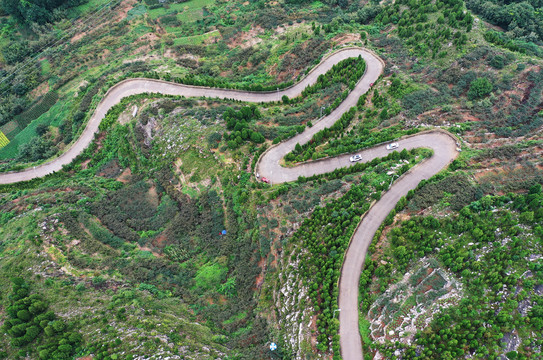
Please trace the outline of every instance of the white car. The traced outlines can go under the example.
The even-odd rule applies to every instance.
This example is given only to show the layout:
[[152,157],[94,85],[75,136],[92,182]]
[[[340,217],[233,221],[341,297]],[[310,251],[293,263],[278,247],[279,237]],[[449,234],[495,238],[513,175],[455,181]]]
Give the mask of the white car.
[[387,150],[391,150],[395,149],[399,147],[399,145],[396,141],[395,143],[388,144],[386,147]]
[[362,156],[359,154],[358,154],[351,156],[350,159],[351,162],[356,162],[362,160]]

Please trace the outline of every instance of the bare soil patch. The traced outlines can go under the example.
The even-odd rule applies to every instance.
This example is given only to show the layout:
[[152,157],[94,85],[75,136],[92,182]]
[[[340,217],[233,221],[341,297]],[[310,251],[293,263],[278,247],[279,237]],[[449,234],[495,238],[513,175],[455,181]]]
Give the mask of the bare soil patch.
[[126,168],[120,175],[116,180],[125,184],[129,182],[131,178],[131,170],[130,168]]
[[139,2],[136,0],[127,0],[122,2],[116,10],[117,12],[117,21],[121,21],[127,17],[128,10],[129,11]]
[[261,287],[264,281],[264,275],[262,271],[256,278],[255,283],[255,288],[258,289]]
[[132,59],[127,59],[123,60],[123,64],[136,62],[140,61],[153,60],[159,60],[160,58],[159,56],[155,54],[150,54],[152,55],[146,55],[142,56]]
[[[115,10],[115,14],[113,18],[108,19],[104,19],[100,21],[97,21],[89,26],[89,30],[80,32],[76,34],[70,39],[70,43],[74,43],[80,40],[86,36],[92,33],[106,25],[112,22],[118,22],[126,18],[128,11],[132,9],[137,2],[137,0],[124,0]],[[83,21],[81,20],[74,24],[76,26],[83,26]],[[104,15],[102,11],[100,14]],[[90,20],[94,22],[94,19]]]
[[86,159],[88,160],[84,160],[81,164],[81,169],[84,170],[88,168],[88,164],[90,163],[91,159]]
[[231,48],[240,47],[244,49],[255,45],[263,41],[257,36],[265,31],[261,26],[257,26],[252,28],[246,32],[241,32],[236,36],[232,38],[228,45]]
[[70,43],[72,43],[72,44],[80,40],[89,33],[87,32],[81,32],[76,34],[70,39]]
[[168,244],[168,236],[164,233],[162,233],[153,240],[152,243],[153,246],[160,249],[164,249]]
[[344,45],[348,43],[350,43],[357,42],[361,40],[360,34],[352,33],[349,33],[345,34],[341,34],[336,36],[331,40],[337,45]]
[[159,203],[159,197],[156,188],[156,186],[151,186],[149,189],[147,196],[147,198],[150,204],[152,204],[153,207],[158,207]]
[[30,96],[33,98],[37,98],[37,97],[45,95],[48,91],[49,93],[49,85],[47,81],[45,81],[42,83],[30,93]]
[[158,257],[162,257],[163,255],[157,252],[152,250],[151,248],[147,247],[142,247],[138,245],[138,249],[141,251],[147,251],[153,254],[154,256]]

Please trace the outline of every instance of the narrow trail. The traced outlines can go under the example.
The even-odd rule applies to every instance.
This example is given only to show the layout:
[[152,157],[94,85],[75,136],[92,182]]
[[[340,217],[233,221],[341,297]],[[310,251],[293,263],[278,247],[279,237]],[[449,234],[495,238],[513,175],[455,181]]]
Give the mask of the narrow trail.
[[[356,104],[360,96],[367,92],[384,70],[384,62],[371,52],[362,48],[346,48],[337,51],[324,58],[310,73],[299,82],[288,88],[277,92],[254,92],[191,86],[150,79],[130,79],[122,81],[110,88],[93,113],[81,135],[66,152],[54,159],[41,165],[18,172],[0,173],[0,184],[7,184],[34,179],[61,170],[63,166],[70,163],[89,146],[98,130],[99,125],[109,109],[128,96],[143,93],[158,93],[166,95],[179,95],[190,97],[226,98],[250,102],[265,102],[280,101],[284,94],[290,98],[298,96],[307,86],[315,83],[319,75],[324,74],[340,61],[348,58],[361,56],[366,63],[366,72],[345,100],[329,115],[324,117],[312,127],[307,129],[302,133],[284,142],[271,147],[262,155],[257,164],[257,171],[260,175],[269,179],[273,184],[294,181],[300,176],[309,176],[330,172],[334,169],[354,165],[349,160],[349,154],[312,162],[291,168],[280,167],[280,160],[295,147],[296,143],[305,144],[319,131],[331,126],[347,111]],[[423,147],[433,149],[434,155],[415,167],[398,179],[394,184],[364,216],[353,236],[345,256],[339,283],[340,333],[341,354],[344,360],[362,360],[363,356],[358,324],[358,285],[367,250],[377,229],[402,196],[406,195],[409,190],[414,189],[421,180],[429,178],[443,169],[457,156],[455,138],[449,133],[442,131],[431,131],[400,139],[398,151]],[[389,153],[383,145],[360,151],[364,162],[385,156]]]

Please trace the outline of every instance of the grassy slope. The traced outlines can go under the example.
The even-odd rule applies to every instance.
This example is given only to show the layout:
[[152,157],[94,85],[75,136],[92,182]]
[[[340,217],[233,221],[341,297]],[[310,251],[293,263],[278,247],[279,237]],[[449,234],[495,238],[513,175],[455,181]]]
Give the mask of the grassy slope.
[[[2,267],[0,283],[3,288],[10,288],[10,277],[22,276],[32,283],[32,292],[44,295],[53,311],[65,320],[75,323],[77,328],[86,340],[83,353],[97,353],[88,350],[97,345],[109,344],[108,355],[134,353],[134,348],[140,349],[135,353],[140,355],[161,353],[165,356],[176,354],[178,346],[188,346],[191,356],[205,352],[204,347],[211,348],[219,354],[227,351],[212,339],[214,333],[205,326],[197,323],[191,310],[177,299],[169,297],[160,298],[145,291],[131,289],[121,282],[110,280],[111,276],[105,275],[106,284],[95,286],[92,280],[97,274],[72,267],[59,250],[53,251],[54,245],[47,241],[37,246],[36,239],[40,239],[40,230],[37,226],[49,215],[59,211],[55,206],[43,212],[37,213],[33,211],[24,212],[16,219],[2,225],[0,235],[3,239],[0,260]],[[8,345],[9,338],[2,339],[3,349],[11,349]],[[119,337],[123,343],[119,346],[113,342]],[[55,244],[63,244],[59,238],[55,237]],[[6,301],[7,293],[4,293],[2,301]],[[159,333],[161,341],[155,341]],[[177,346],[170,348],[168,342]]]

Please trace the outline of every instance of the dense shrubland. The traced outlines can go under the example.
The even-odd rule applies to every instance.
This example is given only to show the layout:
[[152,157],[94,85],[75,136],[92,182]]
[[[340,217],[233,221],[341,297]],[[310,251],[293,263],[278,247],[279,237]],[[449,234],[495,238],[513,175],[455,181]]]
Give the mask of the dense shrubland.
[[0,4],[1,9],[18,20],[29,24],[34,23],[42,24],[56,20],[59,20],[60,14],[62,14],[62,10],[82,4],[89,0],[50,0],[46,1],[40,0],[28,0],[24,1],[18,0],[3,0]]
[[265,140],[264,136],[258,132],[249,129],[249,122],[257,120],[261,117],[260,112],[255,105],[249,106],[245,106],[237,111],[231,108],[228,108],[223,115],[226,122],[226,126],[228,130],[234,130],[229,134],[225,134],[225,140],[228,141],[228,147],[233,150],[239,147],[244,141],[249,140],[254,143],[260,144],[264,142]]
[[[243,231],[254,227],[252,217],[240,208],[247,200],[248,173],[235,183],[230,180],[237,176],[237,172],[225,171],[220,179],[224,184],[221,196],[212,190],[193,199],[178,192],[172,185],[173,178],[170,170],[165,168],[156,175],[156,182],[142,181],[136,176],[134,182],[124,185],[111,179],[99,186],[90,183],[82,189],[72,188],[78,195],[72,198],[57,197],[58,202],[43,199],[39,201],[60,223],[64,231],[54,238],[57,259],[71,269],[85,269],[93,274],[92,286],[101,289],[108,289],[114,280],[124,288],[148,292],[159,299],[180,299],[192,305],[196,319],[208,324],[217,336],[216,344],[223,344],[241,354],[246,353],[241,358],[253,358],[255,344],[262,344],[267,325],[252,312],[255,306],[253,295],[254,280],[259,273],[254,252],[252,232]],[[93,341],[89,351],[111,354],[120,352],[123,347],[108,345],[106,340]],[[122,324],[132,318],[130,314],[119,312],[115,322]],[[77,181],[83,182],[91,173],[79,174]],[[114,335],[119,325],[111,324],[110,334]],[[174,333],[172,340],[177,343],[183,343],[183,337],[176,338]],[[76,238],[79,246],[71,247],[70,242]],[[13,218],[3,217],[3,226]],[[52,194],[59,191],[53,187],[48,189]],[[63,208],[62,214],[58,214],[59,206]],[[123,309],[112,307],[115,312]],[[246,315],[238,318],[243,311]],[[113,274],[107,269],[115,269]],[[222,230],[228,230],[223,236]]]
[[[32,294],[30,285],[21,278],[12,278],[12,292],[8,295],[9,303],[6,307],[8,318],[2,325],[1,331],[8,334],[10,338],[10,344],[13,348],[18,349],[18,356],[28,356],[41,359],[69,359],[80,350],[82,336],[73,328],[74,326],[57,317],[53,311],[48,310],[48,305],[45,299],[38,294]],[[8,352],[0,351],[0,358],[6,357]]]
[[[389,176],[384,174],[387,168],[399,161],[409,159],[409,162],[397,170],[398,175],[407,171],[415,162],[414,152],[403,151],[402,153],[395,152],[382,159],[375,159],[368,163],[358,164],[351,168],[338,169],[329,175],[315,177],[315,179],[325,178],[330,179],[340,178],[352,172],[366,171],[359,184],[353,186],[338,200],[315,209],[310,217],[305,219],[292,238],[293,243],[301,246],[293,251],[293,258],[300,263],[300,274],[304,283],[309,289],[309,298],[317,315],[317,350],[326,353],[332,350],[335,358],[339,358],[339,323],[335,313],[337,309],[338,282],[344,253],[361,216],[369,209],[371,201],[380,199],[382,191],[387,191],[389,184]],[[311,179],[300,178],[299,182],[305,182]]]
[[[401,136],[414,134],[421,130],[420,128],[408,129],[401,123],[390,126],[389,119],[398,114],[401,109],[398,103],[398,99],[408,99],[408,95],[417,93],[411,85],[394,76],[390,86],[386,92],[380,93],[376,88],[371,95],[371,102],[368,101],[368,93],[361,96],[356,107],[351,108],[348,112],[344,113],[338,121],[332,126],[317,132],[308,143],[298,146],[290,153],[285,156],[285,161],[289,163],[320,159],[326,157],[332,157],[340,154],[352,152],[401,137]],[[356,118],[358,113],[358,120],[356,125],[352,124]]]
[[[470,32],[472,28],[473,18],[470,12],[464,12],[464,4],[462,0],[439,1],[435,3],[426,0],[420,1],[406,0],[385,8],[375,17],[375,21],[384,25],[391,24],[397,25],[397,34],[401,39],[405,39],[405,43],[416,55],[423,56],[441,57],[446,55],[446,51],[442,52],[443,46],[450,42],[458,48],[462,48],[467,42],[468,38],[466,34]],[[438,18],[433,21],[430,15],[436,13]],[[401,9],[402,5],[408,9]]]
[[306,42],[295,46],[284,58],[278,71],[288,74],[298,72],[318,62],[323,53],[327,52],[331,45],[330,41],[320,36],[317,36],[310,39]]
[[[373,349],[379,349],[386,358],[399,348],[404,358],[414,358],[422,354],[429,359],[455,358],[462,356],[468,351],[479,356],[498,356],[503,350],[504,335],[516,330],[522,340],[521,346],[514,352],[517,358],[528,359],[535,355],[541,340],[532,338],[531,334],[541,330],[540,294],[539,288],[543,282],[541,260],[529,261],[533,255],[540,252],[541,224],[543,213],[541,209],[541,185],[535,185],[528,194],[483,197],[462,209],[459,214],[438,219],[431,216],[415,217],[403,222],[387,235],[390,245],[377,260],[368,259],[361,278],[362,310],[364,314],[377,295],[399,279],[420,258],[435,258],[443,266],[462,280],[466,289],[466,296],[456,305],[438,312],[427,329],[419,329],[412,346],[396,343],[373,344]],[[416,194],[409,202],[421,203]],[[420,191],[427,192],[423,186]]]
[[458,211],[473,201],[480,199],[484,195],[483,186],[478,186],[471,183],[466,175],[461,173],[446,177],[435,182],[430,182],[423,185],[415,192],[408,205],[409,210],[419,211],[430,207],[437,204],[446,198],[445,205],[449,206],[452,210]]
[[543,52],[540,47],[531,42],[522,41],[515,38],[510,38],[506,35],[500,32],[489,30],[484,33],[484,38],[488,42],[512,51],[532,55],[539,56],[539,57],[543,56]]
[[[217,337],[214,342],[236,350],[244,358],[254,358],[254,346],[264,341],[266,325],[254,312],[253,286],[260,270],[256,265],[260,257],[254,254],[254,220],[251,214],[243,210],[249,200],[249,191],[254,185],[249,181],[249,175],[229,167],[211,180],[215,188],[190,197],[178,191],[179,179],[169,166],[172,156],[164,157],[158,156],[160,149],[145,145],[143,139],[138,137],[139,124],[118,125],[116,118],[133,98],[112,109],[101,126],[103,137],[98,148],[95,143],[66,170],[78,169],[75,180],[84,183],[93,178],[102,176],[112,179],[100,184],[90,184],[83,189],[71,188],[80,195],[68,200],[63,198],[57,203],[41,200],[40,204],[50,211],[59,211],[56,215],[66,232],[55,241],[66,264],[77,269],[86,269],[96,274],[91,283],[98,288],[109,287],[111,276],[107,269],[115,268],[115,278],[120,278],[127,287],[149,292],[160,299],[177,298],[191,304],[200,321],[207,322]],[[223,109],[211,116],[225,113],[225,118],[235,129],[235,123],[246,124],[259,114],[256,107],[243,107],[238,110],[221,105]],[[150,117],[171,113],[182,102],[193,103],[188,100],[171,99],[163,101],[160,109],[152,107],[142,114],[142,122],[148,122]],[[105,341],[92,342],[91,350],[109,354],[119,352],[124,347]],[[131,167],[132,176],[126,186],[114,180],[122,171],[114,169]],[[72,249],[65,245],[76,238],[82,244]],[[3,225],[11,220],[12,208],[2,218]],[[64,177],[60,173],[51,177],[62,184]],[[205,114],[200,123],[210,125],[211,121]],[[120,314],[118,319],[123,321],[131,317]],[[49,189],[52,193],[60,191],[54,187]],[[213,108],[204,113],[213,114]],[[182,343],[183,337],[174,341]],[[82,162],[86,169],[81,172]],[[149,179],[145,174],[154,174]]]
[[506,35],[512,39],[540,44],[543,39],[543,23],[539,15],[542,4],[538,1],[514,1],[503,3],[491,0],[469,0],[465,2],[469,9],[480,15],[493,24],[502,28],[506,31]]

